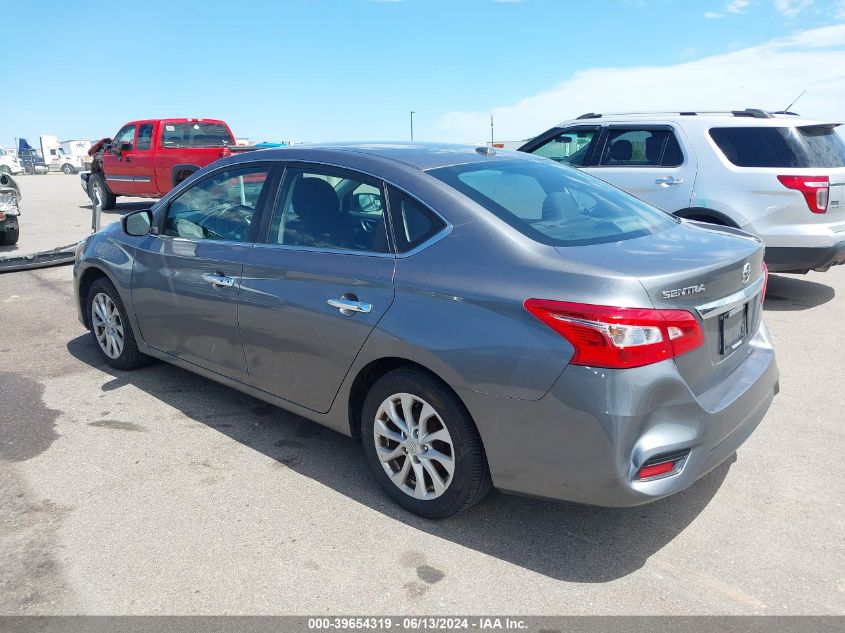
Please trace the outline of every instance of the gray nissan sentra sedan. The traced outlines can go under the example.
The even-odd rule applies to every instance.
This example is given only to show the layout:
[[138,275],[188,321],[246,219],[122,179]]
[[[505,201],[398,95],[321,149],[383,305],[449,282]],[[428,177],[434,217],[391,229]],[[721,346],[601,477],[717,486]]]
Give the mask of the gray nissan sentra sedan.
[[766,281],[762,242],[737,230],[679,220],[593,177],[532,155],[461,146],[414,144],[356,144],[262,150],[229,157],[199,171],[147,211],[137,211],[85,240],[73,269],[79,314],[107,364],[128,370],[155,356],[362,440],[366,460],[390,496],[408,510],[430,518],[446,517],[478,502],[493,485],[504,491],[607,506],[631,506],[684,490],[733,454],[759,423],[778,390],[778,369],[761,310]]

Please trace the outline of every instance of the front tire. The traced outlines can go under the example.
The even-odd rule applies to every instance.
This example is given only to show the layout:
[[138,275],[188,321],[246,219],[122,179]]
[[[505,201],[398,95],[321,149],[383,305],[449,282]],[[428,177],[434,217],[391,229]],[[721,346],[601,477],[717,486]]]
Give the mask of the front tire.
[[482,499],[493,487],[481,439],[468,411],[454,392],[432,375],[416,368],[401,368],[385,375],[374,384],[366,397],[362,412],[362,434],[366,459],[379,482],[396,502],[409,511],[426,518],[442,519],[467,509]]
[[101,210],[113,210],[116,204],[116,197],[108,188],[102,175],[97,173],[91,175],[88,184],[89,196],[93,205],[100,204]]
[[0,234],[0,246],[8,246],[13,245],[17,243],[19,238],[19,225],[15,225],[14,227],[7,226]]
[[69,175],[74,173],[75,171],[72,165],[68,164],[63,164],[61,168],[61,170],[64,174]]
[[148,358],[140,352],[130,323],[119,295],[113,284],[107,278],[100,278],[93,283],[87,297],[87,306],[92,335],[102,359],[113,367],[123,370],[133,369],[144,364]]

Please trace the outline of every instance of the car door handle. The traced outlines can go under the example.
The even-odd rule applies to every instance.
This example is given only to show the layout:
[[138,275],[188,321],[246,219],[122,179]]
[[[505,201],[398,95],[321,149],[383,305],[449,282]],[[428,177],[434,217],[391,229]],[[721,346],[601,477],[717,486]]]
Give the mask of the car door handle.
[[343,298],[339,299],[328,299],[327,304],[338,309],[344,316],[350,316],[355,313],[370,313],[373,305],[355,300]]
[[672,176],[666,176],[668,177],[663,177],[655,179],[655,183],[662,186],[669,186],[681,184],[684,182],[683,179],[676,178]]
[[221,274],[209,274],[207,273],[202,275],[202,279],[210,283],[216,287],[233,287],[235,283],[235,279]]

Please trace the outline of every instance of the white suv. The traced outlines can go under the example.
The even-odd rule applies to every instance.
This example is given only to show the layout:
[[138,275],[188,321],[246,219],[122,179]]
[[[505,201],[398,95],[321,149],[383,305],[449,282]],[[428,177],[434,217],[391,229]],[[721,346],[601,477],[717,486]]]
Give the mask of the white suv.
[[614,114],[589,114],[564,122],[520,146],[521,150],[575,166],[677,216],[735,227],[760,237],[766,244],[766,261],[771,271],[805,273],[811,270],[825,271],[832,265],[845,263],[845,143],[835,130],[838,124],[804,119],[792,113],[773,113],[750,109],[730,112],[693,112]]

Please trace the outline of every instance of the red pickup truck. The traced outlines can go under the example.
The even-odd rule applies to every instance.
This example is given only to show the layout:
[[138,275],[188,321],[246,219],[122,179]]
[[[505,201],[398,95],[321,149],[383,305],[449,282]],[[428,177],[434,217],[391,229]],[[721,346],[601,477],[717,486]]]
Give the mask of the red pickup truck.
[[193,173],[218,159],[229,155],[236,142],[228,125],[223,120],[190,118],[140,120],[128,123],[121,128],[113,139],[105,138],[97,142],[89,152],[93,159],[91,171],[81,173],[82,185],[94,204],[100,204],[103,210],[114,209],[117,196],[129,196],[159,198]]

